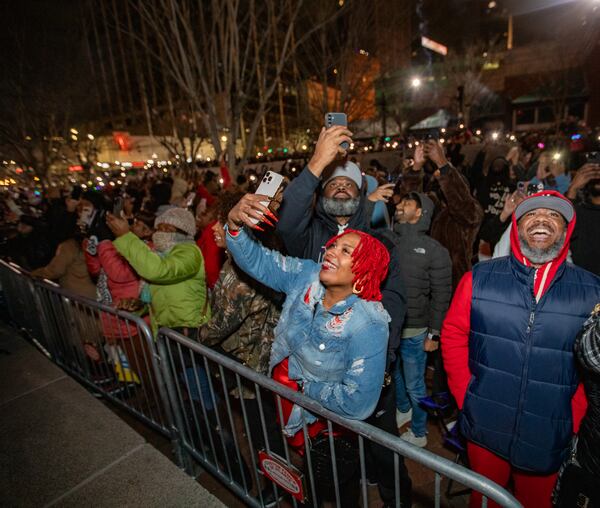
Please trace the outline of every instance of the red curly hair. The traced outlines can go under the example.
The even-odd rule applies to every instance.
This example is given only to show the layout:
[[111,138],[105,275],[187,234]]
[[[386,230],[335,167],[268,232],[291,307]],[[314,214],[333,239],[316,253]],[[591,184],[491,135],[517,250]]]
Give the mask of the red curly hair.
[[347,229],[342,233],[330,239],[325,246],[326,249],[340,238],[349,234],[355,234],[359,236],[360,240],[358,244],[352,252],[352,268],[354,289],[362,299],[369,301],[380,301],[382,298],[380,287],[388,272],[388,268],[390,259],[389,253],[385,246],[378,240],[372,236],[364,232],[351,229]]

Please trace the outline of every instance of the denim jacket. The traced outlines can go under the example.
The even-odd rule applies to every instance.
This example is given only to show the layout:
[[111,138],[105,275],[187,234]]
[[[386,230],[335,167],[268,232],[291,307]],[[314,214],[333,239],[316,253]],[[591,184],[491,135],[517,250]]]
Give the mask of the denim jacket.
[[[326,310],[322,302],[326,290],[319,280],[320,265],[313,261],[283,256],[276,251],[268,250],[253,239],[243,229],[235,236],[227,234],[227,246],[237,265],[247,273],[267,286],[287,295],[275,333],[270,360],[269,371],[283,360],[289,357],[289,378],[303,383],[304,394],[319,402],[322,406],[346,418],[362,420],[371,415],[378,401],[384,376],[390,317],[380,302],[370,302],[353,295]],[[296,406],[286,424],[286,433],[292,435],[302,428],[302,411]],[[315,419],[304,412],[307,424]]]

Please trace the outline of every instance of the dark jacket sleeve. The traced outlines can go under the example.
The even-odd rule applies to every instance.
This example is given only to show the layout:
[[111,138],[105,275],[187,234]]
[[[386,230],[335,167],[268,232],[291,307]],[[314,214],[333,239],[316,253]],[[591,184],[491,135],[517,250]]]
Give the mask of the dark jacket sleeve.
[[468,183],[454,167],[448,165],[442,169],[442,174],[438,179],[441,190],[446,199],[449,215],[457,222],[470,227],[478,226],[481,222],[483,218],[483,211],[479,203],[471,194]]
[[382,287],[382,303],[391,318],[389,329],[388,353],[387,357],[386,370],[388,370],[390,365],[395,359],[397,350],[400,344],[401,334],[407,308],[407,299],[405,286],[401,276],[399,256],[397,249],[393,241],[382,235],[377,233],[373,234],[385,245],[390,254],[390,262],[387,276]]
[[315,191],[319,185],[320,179],[313,175],[307,166],[296,179],[292,180],[285,190],[281,207],[278,214],[279,218],[277,229],[290,255],[295,256],[301,256],[310,236],[310,231],[313,214],[312,204]]
[[431,293],[430,300],[430,314],[429,325],[430,331],[439,333],[441,329],[442,323],[450,302],[452,290],[452,263],[447,249],[436,243],[434,248],[429,271],[429,285]]

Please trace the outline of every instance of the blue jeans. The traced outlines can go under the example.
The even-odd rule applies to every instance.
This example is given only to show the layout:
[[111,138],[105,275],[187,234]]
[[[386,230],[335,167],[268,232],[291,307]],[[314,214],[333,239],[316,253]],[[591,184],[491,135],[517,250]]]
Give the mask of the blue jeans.
[[[187,380],[189,396],[194,401],[199,403],[202,398],[206,410],[210,411],[214,409],[214,405],[211,395],[210,387],[206,371],[203,366],[197,365],[195,371],[193,367],[187,367],[185,370],[185,379]],[[215,400],[218,402],[217,394],[215,392]],[[185,382],[183,374],[180,379]]]
[[407,412],[412,408],[412,416],[411,429],[415,436],[421,437],[426,435],[427,412],[419,406],[419,399],[426,396],[425,373],[427,354],[423,348],[427,332],[416,336],[401,339],[399,353],[394,371],[394,379],[396,387],[396,407],[402,412]]

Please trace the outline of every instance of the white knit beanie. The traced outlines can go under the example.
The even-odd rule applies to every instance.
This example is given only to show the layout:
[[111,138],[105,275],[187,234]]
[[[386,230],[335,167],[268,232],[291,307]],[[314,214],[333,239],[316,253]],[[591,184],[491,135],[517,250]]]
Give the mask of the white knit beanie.
[[189,236],[194,237],[196,233],[196,223],[193,213],[183,208],[175,207],[167,210],[155,219],[155,228],[162,223],[171,225],[184,232]]

